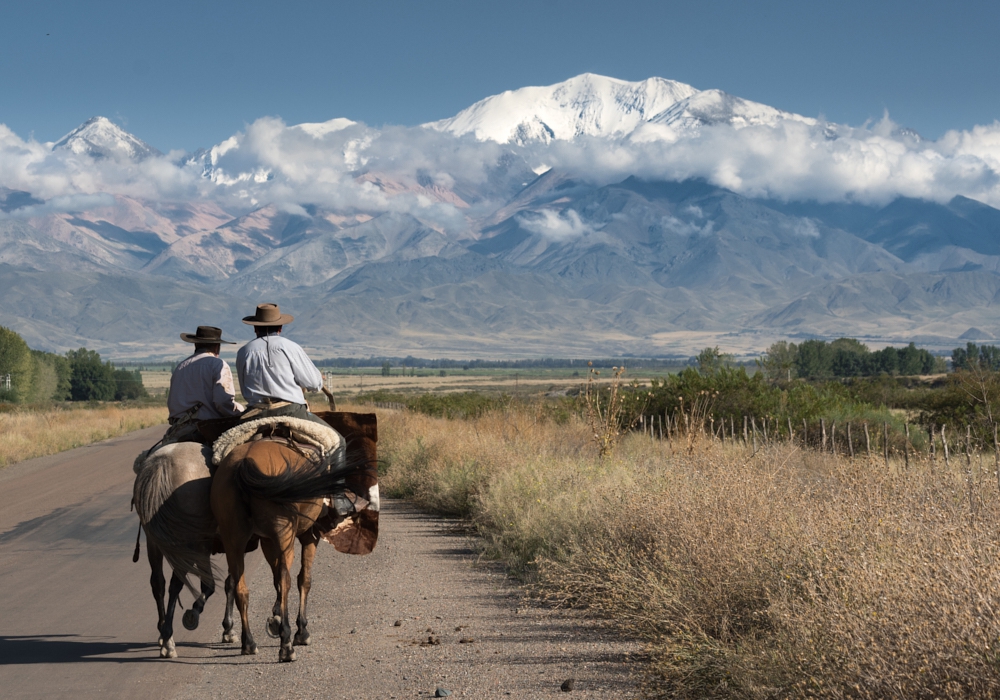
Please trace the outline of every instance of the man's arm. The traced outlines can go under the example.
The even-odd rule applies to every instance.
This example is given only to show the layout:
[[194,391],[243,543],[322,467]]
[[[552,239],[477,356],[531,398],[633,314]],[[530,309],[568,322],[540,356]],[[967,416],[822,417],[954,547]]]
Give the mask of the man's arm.
[[306,390],[316,392],[321,390],[323,386],[323,376],[301,347],[293,343],[288,343],[284,349],[288,358],[296,384]]
[[245,375],[246,371],[245,364],[246,366],[247,345],[245,345],[238,350],[236,362],[237,368],[237,374],[241,388],[241,392],[246,400],[252,403],[244,392],[247,385]]
[[225,416],[239,416],[244,410],[242,405],[235,401],[235,391],[231,371],[227,363],[222,360],[219,374],[213,386],[213,402],[220,413]]

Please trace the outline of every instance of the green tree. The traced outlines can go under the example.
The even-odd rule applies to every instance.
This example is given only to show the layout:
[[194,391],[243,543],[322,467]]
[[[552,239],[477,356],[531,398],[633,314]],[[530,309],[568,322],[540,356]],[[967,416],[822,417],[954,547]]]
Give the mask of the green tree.
[[733,355],[721,353],[718,346],[704,349],[697,355],[698,370],[703,374],[710,375],[715,373],[732,363],[733,359]]
[[924,365],[924,359],[919,351],[912,342],[907,346],[897,350],[898,362],[898,371],[900,375],[917,375],[922,373]]
[[784,380],[790,380],[795,374],[795,365],[798,349],[795,344],[784,341],[779,341],[772,344],[758,360],[757,365],[766,378],[771,381]]
[[833,364],[834,352],[830,345],[821,340],[807,340],[799,345],[795,363],[797,372],[799,376],[812,379],[819,378],[827,378],[833,375]]
[[391,375],[391,365],[389,361],[384,361],[381,368],[381,375],[386,377]]
[[[31,394],[34,371],[34,364],[30,350],[24,340],[14,331],[4,327],[0,327],[0,383],[0,401],[19,403],[25,401]],[[8,374],[10,379],[10,387],[6,388]]]
[[140,370],[115,369],[113,376],[115,384],[115,400],[131,400],[148,397],[148,393],[144,387]]
[[99,353],[81,347],[80,349],[66,353],[71,367],[70,386],[70,398],[74,401],[88,401],[92,400],[107,401],[114,400],[116,395],[115,371],[110,362],[102,364]]

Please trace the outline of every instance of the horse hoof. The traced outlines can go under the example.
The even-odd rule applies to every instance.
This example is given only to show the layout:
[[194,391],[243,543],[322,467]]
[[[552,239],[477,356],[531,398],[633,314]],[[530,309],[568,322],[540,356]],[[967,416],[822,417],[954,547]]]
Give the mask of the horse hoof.
[[293,640],[293,645],[298,646],[307,646],[311,644],[311,635],[307,632],[303,633],[296,633]]
[[186,630],[196,630],[199,624],[199,615],[194,609],[189,609],[182,615],[182,623]]
[[296,660],[295,650],[291,648],[281,647],[279,651],[279,662],[292,662]]
[[266,627],[266,631],[269,637],[274,638],[278,638],[280,634],[282,618],[276,615],[268,619]]
[[244,646],[241,652],[242,655],[257,655],[257,648],[256,644],[253,644],[249,646]]
[[164,646],[160,648],[160,658],[177,658],[177,653],[175,649]]
[[222,643],[235,643],[235,635],[231,632],[224,632],[222,636]]

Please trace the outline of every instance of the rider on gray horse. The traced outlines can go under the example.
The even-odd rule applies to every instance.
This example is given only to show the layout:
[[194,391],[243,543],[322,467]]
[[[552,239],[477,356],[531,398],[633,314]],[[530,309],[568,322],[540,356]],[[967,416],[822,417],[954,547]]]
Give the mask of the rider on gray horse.
[[241,415],[244,409],[235,399],[235,391],[231,372],[227,363],[219,357],[221,343],[236,344],[232,341],[222,340],[221,328],[199,325],[195,334],[181,333],[180,338],[184,341],[195,345],[195,353],[177,365],[171,377],[168,398],[169,422],[171,427],[168,433],[175,441],[198,440],[199,436],[195,427],[197,421],[236,417]]

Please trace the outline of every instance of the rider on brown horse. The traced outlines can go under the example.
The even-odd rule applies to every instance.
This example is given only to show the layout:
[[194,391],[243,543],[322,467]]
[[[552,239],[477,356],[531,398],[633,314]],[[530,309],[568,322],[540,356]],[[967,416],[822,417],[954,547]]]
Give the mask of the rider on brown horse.
[[237,354],[237,368],[242,393],[249,405],[242,417],[247,420],[267,417],[284,416],[309,420],[328,427],[323,420],[309,412],[302,389],[319,392],[323,387],[323,376],[299,345],[281,335],[282,327],[293,320],[293,316],[281,313],[277,304],[259,304],[254,315],[243,318],[243,323],[254,326],[257,337],[242,347]]

